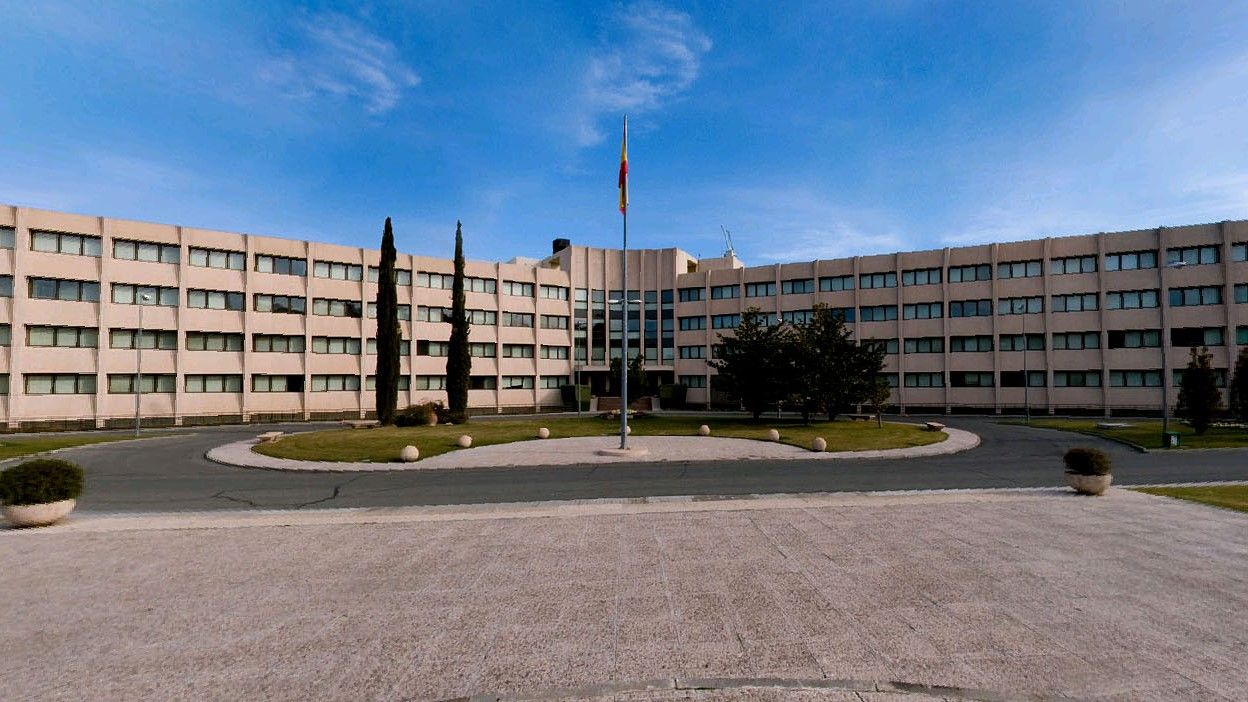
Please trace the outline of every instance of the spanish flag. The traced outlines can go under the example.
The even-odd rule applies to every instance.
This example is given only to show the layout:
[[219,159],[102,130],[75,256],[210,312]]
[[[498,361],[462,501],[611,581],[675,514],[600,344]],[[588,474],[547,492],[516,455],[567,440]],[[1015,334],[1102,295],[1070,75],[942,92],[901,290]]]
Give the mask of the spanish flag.
[[619,208],[621,213],[625,215],[629,203],[628,196],[628,170],[627,147],[627,116],[624,120],[623,137],[621,155],[621,160],[619,170]]

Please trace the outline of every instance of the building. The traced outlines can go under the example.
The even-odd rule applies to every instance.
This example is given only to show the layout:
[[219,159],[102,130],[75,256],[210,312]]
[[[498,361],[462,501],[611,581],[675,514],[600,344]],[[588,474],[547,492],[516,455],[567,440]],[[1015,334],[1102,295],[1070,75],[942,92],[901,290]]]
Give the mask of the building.
[[[1190,345],[1208,345],[1223,380],[1248,332],[1248,220],[1220,223],[751,267],[731,256],[698,260],[677,248],[629,251],[629,287],[622,286],[619,250],[587,248],[557,239],[548,258],[467,263],[473,366],[469,405],[478,412],[528,411],[561,405],[560,388],[579,376],[599,393],[610,391],[609,365],[625,334],[660,380],[688,385],[688,401],[699,405],[720,401],[709,365],[719,333],[730,333],[745,309],[756,306],[772,319],[801,322],[819,302],[841,310],[859,337],[887,345],[886,371],[902,411],[1019,411],[1106,414],[1159,411],[1163,392],[1176,401],[1175,372],[1185,364]],[[376,250],[4,206],[0,216],[0,344],[0,419],[9,429],[41,424],[111,426],[131,422],[137,395],[147,422],[171,424],[365,416],[371,410]],[[452,261],[400,254],[397,264],[404,350],[400,404],[443,398]],[[135,394],[136,370],[141,362],[142,392]]]

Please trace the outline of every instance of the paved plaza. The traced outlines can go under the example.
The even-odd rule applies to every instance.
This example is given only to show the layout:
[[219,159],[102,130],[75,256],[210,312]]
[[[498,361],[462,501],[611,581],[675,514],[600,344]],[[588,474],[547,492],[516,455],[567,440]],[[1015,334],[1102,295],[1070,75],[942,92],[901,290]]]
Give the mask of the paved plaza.
[[[0,636],[0,699],[440,699],[485,693],[603,699],[789,699],[799,687],[806,699],[893,699],[1064,696],[1079,699],[1239,699],[1248,683],[1248,516],[1116,489],[1098,499],[1050,490],[875,494],[838,494],[746,499],[656,499],[451,507],[79,517],[62,526],[32,531],[0,530],[0,584],[7,612]],[[700,679],[718,691],[682,689]]]

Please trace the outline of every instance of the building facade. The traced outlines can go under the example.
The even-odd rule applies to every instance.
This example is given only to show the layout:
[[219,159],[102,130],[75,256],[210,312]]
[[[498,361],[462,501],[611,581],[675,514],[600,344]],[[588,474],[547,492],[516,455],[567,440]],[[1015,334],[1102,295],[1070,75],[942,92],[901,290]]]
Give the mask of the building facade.
[[[466,268],[473,362],[469,405],[477,412],[527,411],[561,406],[560,387],[579,380],[600,394],[614,392],[609,363],[620,356],[624,335],[658,380],[686,384],[690,404],[724,402],[710,364],[720,334],[730,334],[745,310],[755,307],[775,321],[805,321],[817,303],[835,308],[852,324],[857,337],[886,345],[886,375],[895,387],[893,401],[902,411],[1052,412],[1106,413],[1159,412],[1163,396],[1177,400],[1176,372],[1185,365],[1190,346],[1208,346],[1224,382],[1240,346],[1248,345],[1248,220],[754,267],[745,267],[733,256],[698,260],[677,248],[629,251],[628,286],[622,284],[620,250],[587,248],[556,239],[551,256],[500,263],[469,261]],[[10,429],[34,425],[107,426],[133,422],[137,398],[146,421],[167,424],[366,416],[372,410],[377,250],[5,206],[0,210],[0,419]],[[400,404],[443,399],[452,261],[400,254],[397,265],[403,352]]]

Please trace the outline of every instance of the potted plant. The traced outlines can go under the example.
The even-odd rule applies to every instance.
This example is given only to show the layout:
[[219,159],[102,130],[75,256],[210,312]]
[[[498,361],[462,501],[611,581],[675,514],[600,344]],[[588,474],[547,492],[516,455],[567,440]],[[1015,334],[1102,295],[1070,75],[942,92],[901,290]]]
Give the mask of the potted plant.
[[1100,495],[1110,486],[1112,479],[1110,458],[1103,452],[1093,448],[1072,448],[1064,456],[1068,483],[1076,492],[1086,495]]
[[16,526],[41,526],[55,523],[70,513],[83,489],[84,477],[82,469],[74,463],[58,459],[35,459],[21,464],[0,473],[0,499],[5,517]]

